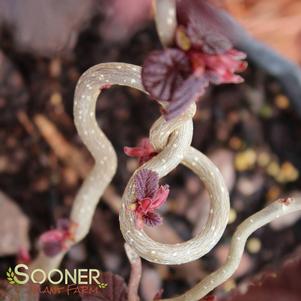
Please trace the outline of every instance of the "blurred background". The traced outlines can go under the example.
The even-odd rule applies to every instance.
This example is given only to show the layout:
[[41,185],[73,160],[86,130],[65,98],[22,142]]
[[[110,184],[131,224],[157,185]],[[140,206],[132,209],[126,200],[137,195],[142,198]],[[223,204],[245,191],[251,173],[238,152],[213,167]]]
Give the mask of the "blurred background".
[[[68,216],[76,193],[93,164],[92,158],[78,137],[73,122],[72,109],[74,88],[79,77],[87,68],[102,62],[118,61],[141,65],[149,51],[161,48],[154,26],[150,0],[34,0],[20,1],[0,0],[0,274],[3,279],[8,267],[15,265],[21,249],[29,249],[32,257],[36,255],[38,236],[56,225],[56,220]],[[254,51],[248,70],[244,73],[245,84],[212,87],[200,102],[194,120],[193,146],[208,155],[221,170],[231,195],[232,208],[228,227],[222,239],[212,252],[201,259],[181,266],[164,266],[143,262],[143,274],[140,292],[143,300],[150,300],[163,287],[165,296],[171,297],[184,291],[225,262],[231,237],[238,224],[251,214],[280,197],[289,196],[301,197],[301,116],[300,112],[301,94],[301,4],[299,0],[215,0],[231,13],[255,38],[269,46],[284,61],[300,76],[294,87],[296,97],[291,100],[289,88],[283,89],[282,77],[272,76],[257,60]],[[65,258],[62,266],[66,268],[96,268],[119,275],[127,282],[130,270],[123,247],[124,242],[119,229],[118,212],[120,197],[130,176],[137,166],[137,161],[125,156],[122,150],[124,146],[134,146],[143,137],[148,136],[149,129],[159,115],[159,105],[134,89],[117,87],[106,91],[97,105],[97,120],[118,152],[119,167],[117,173],[98,206],[89,235],[71,250]],[[282,218],[259,230],[249,239],[240,267],[233,277],[215,291],[220,300],[263,301],[273,297],[275,301],[301,301],[301,213],[296,213]],[[209,210],[209,200],[205,189],[196,176],[183,167],[179,167],[164,179],[172,188],[167,205],[163,208],[164,224],[152,231],[152,237],[159,241],[173,243],[189,239],[202,228]],[[41,300],[80,300],[79,296],[42,296]],[[2,299],[7,296],[6,279],[0,283]]]

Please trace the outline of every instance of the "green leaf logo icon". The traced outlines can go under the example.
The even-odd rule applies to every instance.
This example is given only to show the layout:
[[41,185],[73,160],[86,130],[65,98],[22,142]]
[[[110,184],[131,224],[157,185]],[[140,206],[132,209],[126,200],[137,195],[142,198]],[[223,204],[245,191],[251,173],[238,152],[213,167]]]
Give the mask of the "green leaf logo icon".
[[16,285],[21,284],[17,281],[19,280],[15,277],[15,274],[10,266],[8,270],[6,273],[6,277],[9,283],[12,284]]
[[14,279],[14,272],[13,272],[11,267],[9,267],[8,271],[6,273],[7,279],[10,284],[16,284],[15,280]]
[[107,287],[109,285],[106,283],[101,283],[97,286],[99,286],[99,288],[103,289]]

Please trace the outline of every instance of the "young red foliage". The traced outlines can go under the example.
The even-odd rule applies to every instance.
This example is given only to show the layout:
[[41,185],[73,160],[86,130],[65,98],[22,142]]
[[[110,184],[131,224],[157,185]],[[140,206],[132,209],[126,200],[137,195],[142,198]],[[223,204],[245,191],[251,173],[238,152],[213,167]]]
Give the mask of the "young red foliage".
[[150,226],[156,226],[162,222],[162,217],[155,211],[164,204],[167,198],[169,193],[169,189],[168,185],[160,186],[159,188],[159,177],[157,173],[153,171],[146,169],[141,169],[135,176],[136,201],[129,208],[134,211],[136,220],[136,224],[137,228],[141,229],[145,223]]
[[158,153],[156,152],[155,152],[154,148],[150,142],[148,138],[142,138],[137,147],[129,147],[125,146],[124,149],[124,153],[129,156],[131,157],[135,157],[139,158],[139,164],[140,166],[144,164],[144,163],[148,161]]
[[73,240],[74,238],[73,232],[75,224],[66,219],[60,219],[57,223],[57,228],[55,229],[50,230],[42,234],[39,239],[42,249],[45,254],[50,257],[54,257],[55,256],[65,249],[65,242],[68,240]]
[[234,49],[230,40],[231,34],[224,32],[222,21],[222,15],[219,9],[211,5],[206,1],[189,1],[178,1],[178,7],[179,15],[178,17],[179,25],[175,35],[174,43],[173,47],[158,51],[151,52],[144,62],[142,70],[142,81],[145,88],[154,99],[167,102],[169,103],[164,112],[165,120],[169,120],[183,113],[190,104],[198,100],[200,96],[204,94],[209,84],[240,83],[244,80],[234,73],[244,71],[247,66],[246,62],[240,61],[246,58],[245,54]]

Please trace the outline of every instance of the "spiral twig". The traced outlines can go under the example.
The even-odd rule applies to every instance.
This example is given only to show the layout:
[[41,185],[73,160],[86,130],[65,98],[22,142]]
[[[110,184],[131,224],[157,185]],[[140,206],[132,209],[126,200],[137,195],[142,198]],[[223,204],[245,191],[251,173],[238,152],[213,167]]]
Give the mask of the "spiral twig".
[[[229,195],[223,179],[218,169],[206,156],[190,146],[193,131],[192,118],[195,112],[195,106],[193,103],[186,112],[171,121],[167,122],[161,117],[155,122],[150,131],[150,140],[158,154],[138,169],[130,179],[123,195],[120,216],[120,227],[123,235],[128,244],[126,247],[132,263],[140,260],[139,256],[156,263],[167,264],[181,264],[200,258],[211,250],[220,239],[226,227],[229,213]],[[48,257],[41,251],[36,260],[32,263],[31,268],[40,267],[46,272],[58,267],[64,255],[70,247],[84,238],[89,230],[94,212],[99,200],[115,173],[117,165],[117,160],[115,150],[108,139],[98,126],[95,116],[95,104],[102,89],[115,85],[129,86],[146,93],[141,83],[141,68],[133,65],[120,63],[107,63],[97,65],[86,71],[79,80],[75,91],[74,106],[75,125],[81,138],[95,159],[95,166],[83,184],[75,199],[71,214],[71,220],[78,225],[74,234],[74,241],[68,241],[65,250],[54,257]],[[181,163],[192,170],[204,183],[209,192],[211,203],[210,213],[206,224],[201,232],[189,241],[173,245],[155,242],[143,231],[135,227],[134,214],[127,207],[135,200],[134,185],[134,176],[140,169],[145,168],[156,171],[161,179]],[[256,230],[276,218],[294,211],[301,210],[301,199],[289,199],[277,201],[250,217],[239,226],[232,239],[230,251],[226,264],[200,282],[184,294],[174,298],[163,300],[188,301],[197,301],[230,277],[236,269],[240,261],[247,238]],[[156,19],[158,31],[163,44],[169,45],[176,26],[175,0],[157,0],[157,10]],[[132,279],[132,292],[129,298],[136,298],[140,275],[140,271],[138,279]],[[170,22],[166,17],[165,12],[170,15]],[[135,259],[130,255],[135,254]]]
[[77,225],[74,235],[74,240],[67,242],[64,250],[54,257],[48,257],[42,250],[31,264],[30,269],[40,268],[47,272],[58,267],[65,254],[70,248],[70,247],[83,239],[89,231],[95,209],[105,189],[111,181],[116,171],[117,163],[117,159],[115,151],[112,145],[105,135],[98,126],[95,116],[95,108],[97,99],[102,89],[108,88],[111,84],[127,86],[144,91],[140,79],[140,67],[128,64],[114,63],[96,65],[89,69],[82,75],[77,84],[74,99],[74,114],[75,124],[79,135],[95,160],[95,166],[86,179],[76,196],[73,205],[70,219]]
[[246,220],[239,225],[231,241],[230,249],[226,263],[214,272],[206,277],[192,288],[182,295],[174,298],[167,299],[163,299],[160,301],[197,301],[204,297],[214,289],[223,283],[232,276],[238,267],[243,254],[245,245],[247,240],[250,235],[261,227],[280,217],[293,212],[301,210],[301,199],[292,199],[290,198],[285,200],[281,199],[274,202],[270,205],[246,219]]
[[[121,230],[128,244],[142,257],[153,262],[165,264],[182,264],[199,258],[209,252],[219,240],[223,233],[227,222],[229,211],[229,195],[221,175],[216,166],[204,155],[190,146],[192,135],[192,117],[195,111],[195,105],[192,105],[184,114],[167,123],[161,116],[151,128],[150,137],[152,143],[159,154],[140,168],[147,168],[157,172],[161,178],[182,163],[198,175],[207,187],[211,201],[211,207],[210,214],[202,232],[192,239],[184,243],[172,245],[158,243],[149,238],[144,231],[136,229],[132,212],[126,209],[129,204],[134,201],[133,176],[129,181],[123,196],[120,217],[120,224]],[[115,172],[117,161],[114,149],[110,142],[97,125],[95,117],[95,104],[102,89],[114,85],[124,85],[144,91],[140,80],[140,67],[127,64],[111,63],[97,65],[91,68],[83,74],[78,83],[75,94],[74,109],[75,123],[79,134],[95,159],[95,166],[83,184],[75,199],[71,215],[71,220],[78,224],[75,234],[75,240],[68,243],[65,250],[53,258],[46,256],[42,251],[36,260],[32,263],[31,268],[40,267],[46,272],[58,267],[64,255],[72,245],[83,239],[89,230],[95,208],[104,190],[110,182]],[[301,209],[301,200],[297,199],[286,203],[278,201],[252,216],[239,226],[232,240],[230,253],[226,264],[183,295],[169,300],[198,300],[206,295],[210,291],[230,277],[238,266],[247,237],[253,232],[270,221],[283,215]]]

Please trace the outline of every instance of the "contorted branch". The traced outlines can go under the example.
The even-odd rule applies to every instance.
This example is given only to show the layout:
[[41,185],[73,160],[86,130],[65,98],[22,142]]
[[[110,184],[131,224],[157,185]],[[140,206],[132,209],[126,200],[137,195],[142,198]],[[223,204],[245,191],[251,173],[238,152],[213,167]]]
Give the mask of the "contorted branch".
[[117,165],[117,160],[115,151],[110,142],[98,126],[95,116],[95,107],[98,96],[102,89],[107,88],[112,84],[121,85],[126,85],[143,91],[142,85],[140,79],[140,67],[127,64],[112,63],[110,64],[102,64],[92,67],[83,74],[79,80],[76,88],[74,100],[74,112],[75,124],[79,134],[85,144],[95,159],[95,165],[93,169],[85,180],[75,198],[71,214],[71,219],[77,226],[74,236],[74,240],[66,242],[66,247],[62,252],[54,257],[49,257],[41,251],[35,261],[31,264],[30,269],[41,268],[46,272],[54,268],[58,267],[64,255],[70,247],[84,238],[89,230],[94,212],[99,200],[115,173]]
[[[155,122],[150,131],[150,140],[158,154],[138,169],[130,179],[123,195],[120,213],[120,227],[127,244],[127,252],[131,262],[137,262],[140,267],[140,256],[152,262],[164,264],[180,264],[196,260],[210,251],[219,240],[225,230],[229,213],[229,195],[222,176],[217,168],[206,156],[190,146],[193,132],[192,118],[195,112],[195,104],[192,104],[184,113],[168,122],[162,116]],[[67,242],[65,250],[54,257],[47,257],[42,251],[30,268],[38,267],[43,269],[47,272],[59,265],[64,255],[72,245],[83,239],[89,230],[94,211],[100,198],[116,171],[117,161],[114,149],[110,142],[98,126],[95,117],[95,105],[101,90],[114,85],[128,86],[144,92],[141,82],[141,68],[133,65],[120,63],[108,63],[97,65],[86,71],[79,80],[75,91],[74,108],[75,123],[79,134],[85,144],[95,159],[95,166],[83,184],[75,199],[71,214],[71,221],[77,225],[73,240]],[[200,233],[190,240],[183,243],[173,245],[155,242],[142,230],[136,228],[134,213],[128,209],[135,199],[134,175],[143,168],[155,171],[161,179],[181,163],[192,170],[204,183],[209,192],[211,203],[211,210],[206,224]],[[238,266],[248,236],[260,227],[274,219],[294,211],[301,210],[301,200],[285,199],[274,203],[250,217],[239,226],[232,240],[230,253],[226,264],[181,296],[167,300],[197,301],[231,276]],[[140,269],[130,283],[131,289],[129,296],[131,300],[137,299],[137,292],[140,276]],[[163,23],[157,20],[158,31],[162,33],[161,39],[167,43],[171,33],[164,35]],[[174,3],[170,0],[162,0],[167,3]],[[170,25],[174,24],[175,19],[171,19]],[[170,17],[175,18],[174,10]],[[161,7],[158,0],[157,8]]]
[[[192,105],[184,114],[167,123],[162,117],[156,121],[151,130],[150,139],[159,154],[142,167],[155,170],[162,178],[181,162],[197,174],[207,187],[212,203],[208,220],[202,232],[189,241],[174,245],[161,244],[151,240],[143,231],[135,228],[133,213],[126,208],[134,200],[133,189],[133,177],[129,182],[124,193],[120,215],[120,224],[124,237],[132,248],[141,256],[150,261],[166,264],[180,264],[194,260],[210,251],[220,238],[225,228],[229,211],[229,196],[221,174],[213,163],[204,155],[190,146],[192,135],[192,117],[195,111],[195,105]],[[101,64],[89,69],[80,79],[76,89],[74,114],[77,128],[80,135],[95,159],[95,167],[85,181],[75,200],[71,215],[72,221],[78,224],[75,234],[75,240],[68,243],[69,247],[81,240],[88,232],[94,211],[100,197],[113,176],[116,168],[116,156],[112,145],[99,128],[95,118],[95,104],[101,89],[113,84],[130,86],[143,91],[140,79],[140,67],[126,64],[114,63]],[[238,228],[237,232],[233,239],[230,256],[225,266],[204,280],[185,294],[172,300],[198,300],[229,277],[235,270],[239,262],[247,237],[258,228],[275,218],[287,213],[301,209],[301,204],[300,200],[285,202],[280,202],[273,204],[252,216]],[[33,262],[32,267],[38,267],[48,271],[58,266],[65,253],[68,249],[51,259],[41,252],[37,259]]]
[[243,253],[246,242],[249,236],[259,228],[280,217],[295,211],[301,210],[301,199],[296,199],[288,198],[286,199],[281,199],[275,202],[258,212],[248,218],[242,223],[238,227],[231,241],[231,245],[229,254],[226,263],[216,271],[209,275],[203,280],[197,284],[191,289],[184,294],[175,298],[166,299],[162,299],[162,301],[197,301],[207,295],[208,293],[231,277],[238,267]]

